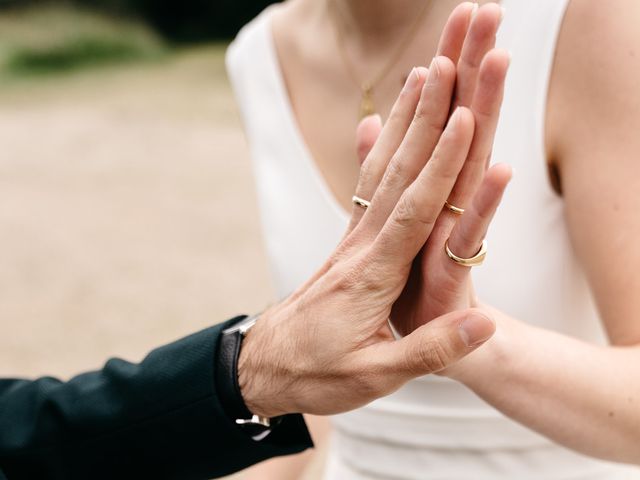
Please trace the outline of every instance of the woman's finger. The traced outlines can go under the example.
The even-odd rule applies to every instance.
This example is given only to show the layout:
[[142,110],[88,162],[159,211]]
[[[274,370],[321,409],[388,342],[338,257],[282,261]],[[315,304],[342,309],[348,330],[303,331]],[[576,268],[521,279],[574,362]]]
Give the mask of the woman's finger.
[[[512,177],[512,168],[506,164],[497,164],[489,169],[481,185],[470,206],[455,226],[448,240],[448,245],[451,252],[462,258],[471,258],[477,254],[486,235],[491,222],[496,212],[508,184]],[[443,250],[442,256],[445,270],[457,280],[462,281],[469,272],[469,267],[459,265],[450,259]]]
[[382,121],[380,115],[376,114],[364,118],[359,124],[356,131],[356,148],[357,158],[360,166],[362,166],[379,136],[382,129]]
[[[403,193],[376,239],[373,246],[377,251],[381,266],[388,268],[404,269],[409,267],[429,236],[447,198],[467,157],[473,136],[474,128],[474,117],[470,110],[461,106],[454,112],[431,157],[416,179]],[[368,212],[362,222],[368,222]],[[386,203],[386,198],[380,200]],[[381,189],[378,193],[384,193]]]
[[[372,198],[379,183],[387,167],[388,162],[402,141],[414,115],[415,110],[420,98],[420,94],[428,74],[428,70],[422,66],[413,69],[406,81],[404,87],[394,105],[389,117],[380,134],[378,140],[374,145],[361,168],[355,195],[368,201]],[[363,208],[354,204],[350,225],[348,231],[349,232],[358,224],[364,213]]]
[[365,236],[375,238],[393,210],[404,191],[416,178],[433,152],[441,136],[449,115],[456,76],[455,65],[448,57],[435,57],[429,69],[429,75],[422,91],[420,101],[415,111],[415,115],[401,144],[389,162],[384,176],[365,215],[366,223],[362,228]]
[[503,11],[501,7],[495,3],[489,3],[479,8],[474,16],[465,39],[457,66],[458,70],[458,80],[456,86],[456,98],[453,106],[469,106],[472,102],[481,63],[486,53],[495,46],[496,34],[502,19]]
[[[362,170],[356,191],[356,196],[369,201],[373,198],[387,168],[388,163],[404,137],[413,116],[419,97],[413,97],[415,103],[411,106],[407,98],[403,99],[403,91],[393,108],[390,116],[381,135],[380,141],[374,146],[365,165]],[[472,12],[477,8],[477,4],[470,2],[464,2],[454,9],[448,19],[440,39],[437,51],[439,56],[446,56],[455,64],[459,59],[471,20]],[[357,225],[364,213],[362,207],[356,206],[353,212],[349,232]],[[428,75],[428,70],[419,67],[416,71],[420,77],[420,89]],[[409,116],[407,110],[411,110]]]
[[437,49],[437,56],[445,56],[452,60],[454,64],[457,64],[459,58],[474,14],[478,7],[477,3],[471,2],[464,2],[456,7],[452,12],[447,21],[441,35]]
[[481,182],[489,161],[492,150],[503,98],[505,80],[510,60],[508,51],[494,49],[487,54],[481,64],[478,80],[470,108],[476,118],[476,128],[474,138],[468,158],[449,199],[449,203],[464,209],[473,197]]

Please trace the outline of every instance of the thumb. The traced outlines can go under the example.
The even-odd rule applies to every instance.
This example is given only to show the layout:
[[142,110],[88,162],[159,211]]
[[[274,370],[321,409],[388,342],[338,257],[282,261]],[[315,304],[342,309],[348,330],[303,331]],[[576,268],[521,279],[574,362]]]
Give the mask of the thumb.
[[484,312],[477,309],[471,309],[449,313],[433,320],[417,329],[409,335],[388,345],[391,350],[388,361],[395,363],[395,371],[409,379],[419,376],[438,372],[450,366],[485,343],[495,332],[495,322]]
[[382,121],[380,115],[377,114],[368,116],[362,119],[359,124],[356,131],[356,149],[359,165],[363,164],[378,138],[382,129]]

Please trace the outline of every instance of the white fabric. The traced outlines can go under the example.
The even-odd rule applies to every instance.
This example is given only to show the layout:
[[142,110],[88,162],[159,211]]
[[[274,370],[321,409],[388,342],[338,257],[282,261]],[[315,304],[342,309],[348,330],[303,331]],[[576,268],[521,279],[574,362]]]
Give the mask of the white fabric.
[[[603,342],[603,332],[586,283],[570,247],[561,199],[550,189],[545,166],[543,133],[547,88],[558,32],[568,0],[502,0],[507,12],[497,43],[514,54],[493,158],[513,164],[517,171],[488,237],[490,249],[485,265],[472,272],[480,299],[526,322],[593,342]],[[640,477],[635,469],[590,459],[567,450],[503,416],[464,387],[447,379],[431,376],[413,381],[396,393],[355,412],[334,417],[335,430],[325,478],[332,480],[410,479],[585,479],[610,480]],[[227,52],[227,67],[242,113],[251,150],[267,250],[278,294],[284,297],[311,276],[338,243],[346,227],[349,216],[335,200],[315,164],[297,126],[281,74],[270,27],[272,9],[268,9],[243,29]]]

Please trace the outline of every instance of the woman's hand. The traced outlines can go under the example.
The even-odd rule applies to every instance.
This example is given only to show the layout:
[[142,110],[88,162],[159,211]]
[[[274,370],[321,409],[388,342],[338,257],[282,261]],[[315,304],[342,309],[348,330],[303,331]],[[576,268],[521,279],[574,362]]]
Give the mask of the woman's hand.
[[[562,142],[563,187],[569,229],[594,291],[613,346],[596,345],[550,330],[541,329],[485,305],[479,307],[497,321],[497,332],[485,345],[441,372],[460,382],[505,415],[561,445],[586,455],[610,461],[640,464],[640,409],[640,351],[637,295],[629,295],[634,289],[635,248],[633,232],[640,230],[633,205],[638,203],[637,189],[630,188],[631,179],[637,179],[637,138],[633,129],[640,117],[638,108],[630,108],[640,73],[640,63],[629,61],[628,49],[608,48],[619,45],[636,45],[640,36],[634,22],[640,15],[639,8],[616,9],[590,2],[572,2],[565,17],[554,68],[557,79],[552,82],[549,107],[555,104],[558,137]],[[476,304],[466,270],[454,264],[441,251],[450,230],[452,251],[463,257],[475,254],[498,199],[499,184],[505,181],[504,177],[496,185],[479,187],[488,195],[477,194],[465,214],[458,220],[448,214],[440,219],[426,246],[420,263],[416,262],[412,280],[430,285],[414,296],[413,300],[427,307],[422,313],[425,317],[436,315],[439,308]],[[614,51],[617,55],[605,55],[607,61],[602,68],[593,70],[591,60],[606,51]],[[464,188],[456,186],[449,201],[457,206]],[[492,175],[508,177],[508,170],[492,174],[490,169],[483,183],[488,183]],[[478,116],[473,151],[483,127]],[[594,40],[585,48],[585,24]],[[424,255],[437,242],[431,263]],[[593,318],[574,318],[567,321],[591,323]],[[419,313],[414,319],[418,325],[425,320]],[[614,118],[618,121],[603,122],[602,118]],[[454,290],[443,289],[443,285],[452,285]],[[410,298],[410,292],[404,291],[403,298]],[[566,121],[580,117],[580,122]]]
[[[400,341],[394,341],[387,324],[392,307],[404,288],[414,260],[428,239],[466,161],[474,134],[475,120],[469,108],[459,107],[448,121],[445,129],[437,135],[435,149],[422,141],[433,133],[424,116],[416,113],[425,79],[425,69],[413,71],[394,108],[393,119],[384,128],[374,150],[390,151],[403,168],[385,159],[389,171],[384,177],[395,182],[376,194],[376,203],[385,208],[371,208],[345,238],[320,272],[287,300],[265,313],[247,336],[239,359],[239,381],[242,394],[248,407],[253,413],[269,417],[292,412],[331,414],[356,408],[393,391],[415,377],[439,371],[464,357],[492,335],[495,325],[486,315],[471,311],[453,312],[424,325]],[[452,94],[452,87],[433,92],[448,102]]]
[[[445,245],[448,239],[450,251],[463,258],[473,257],[479,250],[487,230],[511,175],[508,165],[496,165],[485,172],[490,156],[499,115],[509,58],[506,52],[494,49],[495,36],[501,20],[502,11],[496,4],[487,4],[478,10],[466,32],[463,42],[452,40],[460,37],[460,29],[465,28],[460,11],[464,5],[455,10],[445,28],[438,50],[440,54],[432,62],[416,114],[420,119],[418,123],[427,124],[426,134],[413,144],[405,143],[405,151],[421,150],[432,151],[452,109],[461,105],[470,107],[476,119],[476,129],[467,161],[448,200],[450,204],[466,210],[461,216],[445,208],[437,220],[432,233],[413,265],[407,286],[394,306],[391,317],[393,324],[400,333],[407,334],[434,318],[447,312],[477,306],[469,275],[470,268],[456,263],[446,254]],[[358,190],[358,197],[373,198],[372,211],[389,209],[377,197],[378,193],[395,188],[396,180],[390,173],[406,168],[399,154],[386,165],[379,149],[373,148],[368,159],[364,171]],[[363,122],[358,133],[359,150],[364,151],[375,131],[375,120],[370,119]],[[384,167],[388,168],[384,178],[374,174]]]

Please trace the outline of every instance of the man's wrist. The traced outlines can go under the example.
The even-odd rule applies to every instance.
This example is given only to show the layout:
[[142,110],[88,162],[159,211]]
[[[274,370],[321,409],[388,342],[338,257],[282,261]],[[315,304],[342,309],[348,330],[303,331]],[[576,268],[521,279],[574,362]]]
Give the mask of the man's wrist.
[[242,341],[242,335],[241,330],[248,320],[248,316],[244,315],[235,318],[227,322],[220,336],[216,352],[216,358],[215,381],[218,397],[225,412],[232,421],[239,418],[247,418],[251,416],[244,403],[239,388],[237,374],[237,366],[238,356]]
[[289,413],[281,404],[282,397],[269,392],[278,392],[275,376],[275,367],[267,361],[266,354],[277,347],[269,342],[273,332],[268,332],[268,313],[264,313],[256,324],[246,335],[240,350],[238,361],[238,382],[242,398],[248,410],[253,414],[267,418],[274,418]]
[[[261,361],[254,362],[255,357],[271,350],[282,351],[272,343],[272,339],[262,337],[271,330],[268,326],[258,329],[255,336],[251,328],[244,332],[254,319],[244,316],[228,321],[219,338],[216,353],[215,383],[219,401],[229,420],[233,423],[249,437],[271,448],[275,447],[280,448],[289,453],[296,453],[313,446],[311,439],[302,415],[284,415],[288,410],[272,410],[263,408],[262,405],[272,405],[271,399],[276,398],[273,388],[262,388],[278,386],[263,375],[263,371],[272,372],[273,356],[265,355],[268,359],[265,367],[260,369]],[[253,386],[248,389],[247,404],[240,388],[239,376],[240,352],[245,349],[242,362],[243,379],[248,379]],[[259,320],[253,324],[258,325],[262,323],[262,314]],[[245,343],[251,335],[254,340]]]

